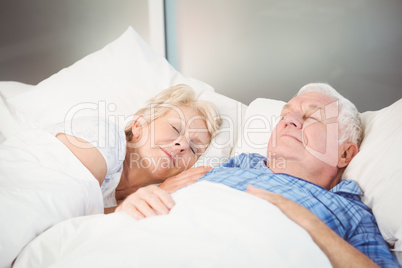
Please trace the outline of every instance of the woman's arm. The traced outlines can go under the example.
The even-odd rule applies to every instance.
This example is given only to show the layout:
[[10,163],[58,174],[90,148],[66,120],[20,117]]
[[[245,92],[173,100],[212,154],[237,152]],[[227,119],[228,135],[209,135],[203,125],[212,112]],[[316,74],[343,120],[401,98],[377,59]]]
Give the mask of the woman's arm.
[[194,183],[212,169],[212,167],[206,166],[200,166],[195,168],[191,168],[183,172],[169,178],[159,185],[159,187],[170,193],[170,194],[175,192],[180,188],[190,185]]
[[156,215],[167,214],[174,205],[174,201],[169,194],[176,192],[179,188],[193,184],[195,182],[206,173],[212,169],[211,167],[201,166],[202,167],[192,168],[167,179],[158,187],[154,185],[140,188],[123,200],[117,200],[117,207],[104,208],[104,213],[107,214],[117,211],[124,211],[136,219],[140,219]]
[[250,185],[248,185],[247,192],[268,201],[278,207],[286,216],[306,230],[310,235],[314,241],[327,256],[333,267],[380,267],[369,258],[357,249],[351,245],[339,236],[331,229],[326,225],[314,214],[306,208],[286,198],[279,194],[270,192]]
[[92,145],[88,142],[82,139],[69,135],[62,133],[55,135],[81,162],[92,174],[98,181],[100,186],[101,186],[106,176],[107,172],[107,165],[105,160],[99,150]]

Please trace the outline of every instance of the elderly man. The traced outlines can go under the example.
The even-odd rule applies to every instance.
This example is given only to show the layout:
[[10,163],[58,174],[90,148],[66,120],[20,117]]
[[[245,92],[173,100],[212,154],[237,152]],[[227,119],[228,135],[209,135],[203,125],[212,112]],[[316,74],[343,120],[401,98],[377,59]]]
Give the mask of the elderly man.
[[[359,114],[355,106],[327,84],[309,84],[301,89],[296,97],[289,101],[282,110],[281,119],[269,140],[266,158],[256,154],[244,154],[234,157],[221,166],[212,170],[200,179],[224,184],[237,189],[248,192],[276,205],[283,213],[306,230],[315,242],[327,256],[334,267],[375,267],[379,265],[383,267],[393,267],[397,265],[378,229],[376,222],[369,208],[360,201],[361,190],[354,181],[340,181],[343,171],[358,152],[358,147],[362,138]],[[140,192],[137,197],[150,205],[145,209],[136,207],[135,212],[147,217],[151,215],[165,213],[172,207],[172,202],[160,188],[172,192],[185,185],[191,184],[206,172],[205,168],[197,168],[167,180],[157,188],[150,187],[147,191]],[[152,194],[160,196],[160,201],[156,202],[149,198]],[[132,204],[139,203],[134,199]]]

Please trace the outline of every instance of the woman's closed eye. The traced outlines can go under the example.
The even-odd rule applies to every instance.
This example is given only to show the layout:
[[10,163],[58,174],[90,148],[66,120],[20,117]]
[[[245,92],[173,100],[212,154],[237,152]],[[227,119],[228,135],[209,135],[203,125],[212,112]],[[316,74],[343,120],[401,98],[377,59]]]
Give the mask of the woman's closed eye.
[[190,149],[192,152],[192,153],[196,155],[197,153],[197,152],[196,148],[192,145],[190,145]]
[[[194,145],[190,145],[189,147],[192,153],[196,155],[198,151],[196,147]],[[175,132],[180,135],[181,134],[179,128],[175,127],[177,126],[171,125]]]
[[181,132],[179,128],[173,125],[171,125],[175,132],[178,132],[176,133],[181,134]]

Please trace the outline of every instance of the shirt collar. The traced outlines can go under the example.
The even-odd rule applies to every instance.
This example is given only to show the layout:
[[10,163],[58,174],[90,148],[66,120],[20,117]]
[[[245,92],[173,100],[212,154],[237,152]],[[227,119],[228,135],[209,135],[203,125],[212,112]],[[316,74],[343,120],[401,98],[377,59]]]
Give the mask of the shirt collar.
[[356,195],[363,195],[363,193],[360,188],[355,181],[349,180],[342,180],[342,181],[330,190],[330,192],[337,193],[346,193]]
[[262,158],[264,159],[260,159],[256,164],[254,168],[256,169],[260,169],[265,171],[269,173],[273,173],[273,170],[272,172],[267,166],[266,158]]

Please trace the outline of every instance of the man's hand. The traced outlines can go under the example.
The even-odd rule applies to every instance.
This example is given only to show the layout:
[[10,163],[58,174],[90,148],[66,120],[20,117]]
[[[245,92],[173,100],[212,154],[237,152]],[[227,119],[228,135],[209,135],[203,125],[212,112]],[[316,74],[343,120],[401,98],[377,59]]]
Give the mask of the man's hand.
[[255,187],[251,185],[247,185],[247,192],[258,197],[267,201],[278,207],[286,216],[299,225],[305,229],[310,227],[318,222],[322,221],[314,214],[311,211],[295,202],[288,199],[284,197],[280,194],[274,193]]
[[175,204],[173,200],[170,196],[165,190],[161,189],[154,185],[150,185],[139,189],[134,193],[130,195],[116,208],[116,212],[119,211],[124,211],[128,214],[134,218],[138,220],[151,216],[168,214],[170,210]]
[[247,192],[271,203],[276,206],[289,218],[308,232],[314,241],[327,256],[333,267],[379,267],[369,258],[351,245],[339,236],[325,224],[313,213],[311,211],[295,202],[284,197],[280,194],[274,193],[249,185],[247,187]]
[[201,167],[191,168],[185,171],[167,179],[162,183],[158,186],[171,194],[172,193],[176,192],[179,188],[190,185],[194,183],[200,178],[212,169],[212,167],[204,166],[199,166]]

